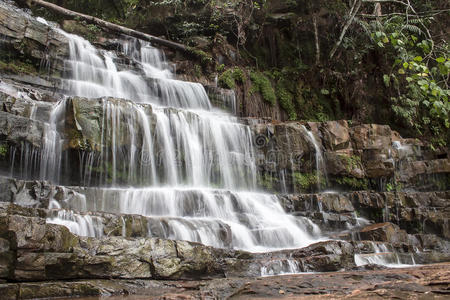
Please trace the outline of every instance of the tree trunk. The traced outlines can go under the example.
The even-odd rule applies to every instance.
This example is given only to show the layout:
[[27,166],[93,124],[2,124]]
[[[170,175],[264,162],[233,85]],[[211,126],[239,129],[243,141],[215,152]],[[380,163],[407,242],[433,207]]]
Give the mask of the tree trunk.
[[320,63],[320,52],[319,35],[317,21],[317,17],[315,13],[313,16],[313,23],[314,29],[315,41],[316,55],[315,53],[316,59],[316,65],[319,65]]
[[140,39],[148,41],[155,44],[184,52],[189,53],[189,49],[184,45],[157,37],[109,22],[103,20],[95,17],[75,12],[45,1],[39,0],[31,0],[32,4],[48,9],[72,19],[77,18],[88,23],[96,25],[109,30],[134,37]]

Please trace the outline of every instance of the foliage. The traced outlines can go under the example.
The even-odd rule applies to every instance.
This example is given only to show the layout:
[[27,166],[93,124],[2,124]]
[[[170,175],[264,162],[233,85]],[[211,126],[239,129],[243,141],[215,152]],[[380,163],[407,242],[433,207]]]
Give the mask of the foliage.
[[205,66],[211,63],[212,63],[213,59],[210,54],[209,54],[202,50],[191,47],[187,49],[191,54],[200,59],[200,62]]
[[346,156],[342,156],[347,162],[346,167],[348,172],[349,172],[354,169],[358,168],[362,165],[362,161],[360,156],[354,155],[348,156],[344,155]]
[[364,178],[362,179],[350,177],[346,177],[344,176],[345,177],[340,177],[335,179],[336,183],[338,183],[340,185],[350,188],[354,190],[367,190],[368,188],[368,180]]
[[236,82],[241,83],[245,83],[246,79],[246,75],[245,77],[244,71],[237,67],[236,67],[225,70],[219,77],[219,85],[222,87],[230,89],[234,89],[236,86]]
[[295,120],[297,119],[297,115],[293,102],[293,96],[288,90],[283,87],[278,87],[276,92],[278,100],[282,108],[287,112],[289,116],[289,120]]
[[260,92],[264,100],[268,102],[272,105],[275,105],[276,101],[276,98],[275,91],[269,79],[263,73],[259,72],[252,71],[250,74],[250,78],[252,82],[252,87],[250,91],[251,93],[256,92]]
[[274,177],[267,173],[265,173],[263,174],[258,176],[258,185],[264,187],[266,190],[271,191],[274,189],[274,185],[278,183],[278,178]]
[[[293,181],[294,185],[304,191],[306,191],[310,190],[316,186],[318,182],[318,179],[317,174],[307,173],[293,172]],[[323,186],[325,182],[321,182],[321,186]]]
[[289,117],[289,120],[297,120],[297,115],[296,108],[294,102],[295,86],[292,85],[292,80],[293,76],[298,77],[298,74],[287,68],[283,68],[282,70],[275,70],[270,74],[272,79],[272,80],[276,81],[276,95],[277,99],[281,106],[287,113]]
[[1,72],[17,74],[28,74],[33,75],[37,74],[37,71],[35,66],[29,61],[25,61],[12,60],[14,61],[6,62],[0,61],[0,70]]
[[[425,35],[422,29],[414,24],[419,21],[407,21],[403,16],[396,16],[378,24],[378,30],[372,34],[372,39],[379,49],[388,55],[392,55],[394,59],[390,73],[383,75],[383,81],[387,89],[391,90],[392,94],[391,100],[393,112],[408,125],[416,129],[419,135],[428,129],[436,136],[442,136],[450,127],[449,117],[450,107],[449,99],[450,95],[449,83],[450,69],[450,46],[444,41],[437,45]],[[437,146],[445,146],[445,138],[441,138]],[[428,18],[421,21],[428,21]]]
[[4,144],[0,144],[0,158],[4,158],[3,159],[6,157],[8,150],[6,145]]

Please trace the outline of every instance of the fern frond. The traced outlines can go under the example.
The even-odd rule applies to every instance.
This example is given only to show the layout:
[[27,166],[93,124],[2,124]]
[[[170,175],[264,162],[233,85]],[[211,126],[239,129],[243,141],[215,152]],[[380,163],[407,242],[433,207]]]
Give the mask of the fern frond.
[[419,35],[424,34],[422,30],[418,26],[410,24],[405,24],[404,26],[403,24],[402,30],[406,30],[408,31]]

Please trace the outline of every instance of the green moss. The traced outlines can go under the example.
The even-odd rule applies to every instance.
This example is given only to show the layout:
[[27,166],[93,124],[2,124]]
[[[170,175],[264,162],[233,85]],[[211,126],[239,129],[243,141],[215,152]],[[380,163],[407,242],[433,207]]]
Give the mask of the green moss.
[[225,65],[223,64],[218,65],[216,66],[216,70],[219,72],[223,72],[225,69]]
[[101,28],[94,24],[90,24],[85,21],[80,21],[79,19],[75,19],[74,21],[65,22],[64,25],[64,30],[69,32],[72,33],[83,36],[85,38],[92,43],[98,40],[98,38],[102,30]]
[[362,158],[356,155],[352,155],[350,156],[343,156],[347,163],[346,167],[348,172],[349,172],[352,170],[360,167],[362,163],[361,159]]
[[293,101],[293,95],[286,89],[282,87],[277,87],[277,91],[276,92],[278,100],[282,108],[287,112],[289,116],[289,120],[295,120],[297,119],[297,115]]
[[202,50],[191,47],[188,47],[188,51],[193,55],[200,60],[201,64],[205,66],[213,62],[213,59],[211,55]]
[[232,69],[228,69],[221,74],[219,78],[219,85],[224,88],[233,89],[235,88],[235,81],[232,75]]
[[202,76],[202,70],[201,66],[197,65],[194,65],[194,75],[199,78],[200,77]]
[[296,187],[304,191],[306,191],[310,190],[317,185],[318,179],[316,174],[308,173],[293,172],[293,182]]
[[6,62],[0,61],[0,71],[4,72],[4,73],[25,74],[31,74],[29,75],[37,74],[37,71],[35,67],[31,62],[27,61],[24,62],[15,60],[16,61]]
[[245,83],[246,79],[246,78],[245,74],[243,70],[237,67],[236,66],[233,70],[233,74],[232,75],[235,81],[239,83]]
[[259,72],[251,72],[250,75],[251,80],[253,84],[251,89],[250,92],[252,93],[256,92],[260,92],[264,100],[268,102],[272,105],[275,105],[276,101],[276,97],[274,89],[270,81],[263,73]]
[[258,185],[269,191],[273,190],[274,189],[274,185],[278,183],[278,179],[274,177],[267,173],[261,174],[263,175],[258,176]]
[[7,145],[3,144],[0,144],[0,159],[4,159],[6,156],[8,152],[8,150]]
[[246,77],[244,71],[237,67],[233,67],[235,68],[228,69],[223,72],[219,77],[219,85],[224,88],[233,89],[236,87],[236,82],[241,83],[245,83],[246,79]]
[[368,188],[368,180],[364,178],[362,179],[350,177],[341,177],[334,180],[340,185],[353,189],[351,190],[367,190]]

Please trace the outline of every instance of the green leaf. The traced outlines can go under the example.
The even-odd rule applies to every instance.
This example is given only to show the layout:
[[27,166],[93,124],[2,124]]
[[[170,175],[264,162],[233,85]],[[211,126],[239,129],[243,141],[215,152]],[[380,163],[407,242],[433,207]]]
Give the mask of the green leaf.
[[382,40],[382,42],[386,44],[389,43],[389,39],[386,37],[385,36]]
[[423,58],[420,56],[416,56],[414,59],[414,61],[418,62],[422,62]]
[[406,69],[409,67],[409,64],[406,62],[403,63],[403,68]]
[[435,60],[439,63],[444,63],[445,62],[445,58],[444,57],[440,57]]
[[406,74],[406,73],[404,69],[400,69],[399,68],[398,73],[404,75],[402,74]]
[[390,77],[386,74],[383,75],[383,80],[386,87],[389,87],[390,85]]
[[331,93],[326,89],[321,89],[321,93],[324,95],[328,95]]
[[382,48],[384,48],[384,44],[382,42],[378,42],[377,45]]

